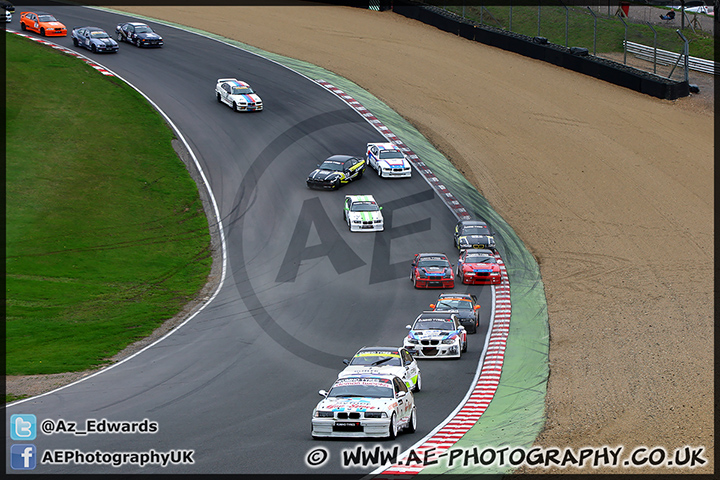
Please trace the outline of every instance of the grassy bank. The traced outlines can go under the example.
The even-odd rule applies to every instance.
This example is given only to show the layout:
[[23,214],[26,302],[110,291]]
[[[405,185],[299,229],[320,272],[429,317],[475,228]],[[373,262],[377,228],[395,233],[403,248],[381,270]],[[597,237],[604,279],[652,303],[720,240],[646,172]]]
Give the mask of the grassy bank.
[[175,315],[205,284],[211,263],[209,230],[196,187],[171,145],[173,132],[138,93],[114,77],[103,76],[83,62],[43,45],[6,33],[6,375],[59,373],[82,370],[106,364],[109,357],[151,332],[165,320]]

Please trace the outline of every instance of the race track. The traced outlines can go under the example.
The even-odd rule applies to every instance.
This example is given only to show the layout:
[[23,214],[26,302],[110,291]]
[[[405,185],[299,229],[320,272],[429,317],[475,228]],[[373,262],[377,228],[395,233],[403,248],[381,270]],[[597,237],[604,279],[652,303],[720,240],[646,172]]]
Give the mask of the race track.
[[[366,142],[385,140],[374,127],[329,91],[279,64],[207,38],[163,26],[155,26],[166,42],[162,49],[142,49],[123,43],[118,54],[94,55],[82,49],[75,49],[110,69],[150,97],[174,122],[196,155],[216,197],[225,234],[228,261],[225,280],[213,301],[187,324],[158,344],[116,367],[70,387],[6,409],[6,418],[17,413],[32,413],[39,419],[61,419],[84,426],[87,419],[158,422],[157,434],[39,435],[37,450],[66,449],[112,452],[193,449],[194,465],[125,467],[68,465],[38,466],[37,473],[349,473],[335,460],[318,469],[310,469],[304,460],[308,452],[321,445],[329,449],[331,458],[339,458],[342,449],[355,447],[359,441],[313,441],[310,436],[310,416],[320,389],[329,387],[346,359],[364,345],[401,345],[408,324],[441,292],[415,290],[408,279],[410,259],[415,252],[446,252],[455,264],[458,258],[451,239],[456,217],[417,173],[409,180],[382,180],[369,167],[362,179],[335,192],[308,190],[304,180],[315,165],[331,154],[364,154]],[[443,421],[465,396],[476,374],[492,306],[492,289],[488,286],[458,286],[455,290],[476,293],[483,308],[483,329],[469,337],[469,352],[459,361],[422,361],[423,391],[416,395],[419,423],[418,433],[398,437],[402,449],[410,447]],[[384,208],[384,233],[350,233],[340,216],[345,194],[372,194]],[[264,99],[265,112],[240,114],[216,102],[213,90],[217,78],[234,77],[249,82]],[[96,25],[111,33],[127,17],[82,7],[43,7],[68,26]],[[361,443],[390,448],[395,442],[369,440]],[[68,37],[49,40],[73,48]]]

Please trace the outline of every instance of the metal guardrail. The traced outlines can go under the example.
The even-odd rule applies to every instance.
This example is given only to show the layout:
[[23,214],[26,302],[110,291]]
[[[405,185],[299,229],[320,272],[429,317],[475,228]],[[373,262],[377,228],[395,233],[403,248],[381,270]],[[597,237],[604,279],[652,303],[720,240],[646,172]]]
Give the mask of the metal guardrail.
[[[628,41],[624,43],[628,52],[640,58],[651,62],[655,61],[659,64],[664,65],[673,65],[677,63],[682,56],[682,54],[659,49],[656,50],[652,47]],[[714,61],[704,59],[690,56],[688,59],[688,68],[697,71],[717,75],[720,73],[718,67]]]

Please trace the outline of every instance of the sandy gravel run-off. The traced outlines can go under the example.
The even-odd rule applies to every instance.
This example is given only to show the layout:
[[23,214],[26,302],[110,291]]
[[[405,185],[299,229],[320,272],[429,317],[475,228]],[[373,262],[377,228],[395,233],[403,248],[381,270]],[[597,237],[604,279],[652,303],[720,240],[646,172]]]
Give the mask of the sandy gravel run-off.
[[[691,473],[714,473],[713,216],[713,109],[707,92],[675,101],[661,100],[557,67],[454,36],[393,13],[331,6],[297,7],[132,7],[123,10],[196,27],[264,49],[322,66],[361,85],[410,121],[455,164],[515,230],[539,262],[546,291],[551,335],[546,427],[535,443],[545,447],[624,446],[626,452],[638,446],[662,446],[669,452],[684,446],[706,447],[707,464]],[[525,470],[534,473],[628,473],[622,469],[573,469]],[[685,473],[689,470],[647,468],[629,473]]]

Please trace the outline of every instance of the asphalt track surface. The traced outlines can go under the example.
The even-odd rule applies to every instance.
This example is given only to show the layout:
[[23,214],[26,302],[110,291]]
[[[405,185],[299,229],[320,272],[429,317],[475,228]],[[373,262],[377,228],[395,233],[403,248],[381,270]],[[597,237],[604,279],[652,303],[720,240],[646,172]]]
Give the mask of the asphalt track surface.
[[[216,197],[226,237],[228,261],[226,278],[216,298],[187,324],[151,348],[112,369],[60,391],[8,407],[5,414],[30,413],[38,418],[74,422],[84,431],[87,419],[158,422],[159,432],[152,434],[39,435],[33,442],[39,451],[62,449],[109,452],[193,450],[194,464],[170,466],[38,465],[34,473],[365,473],[375,467],[344,469],[340,452],[358,446],[408,449],[444,420],[465,396],[477,371],[492,306],[491,286],[460,286],[454,290],[476,293],[483,308],[482,329],[469,337],[469,350],[460,361],[421,361],[423,389],[416,397],[419,425],[416,434],[401,434],[397,440],[311,440],[309,415],[320,398],[316,391],[330,386],[343,366],[342,361],[364,345],[401,345],[408,324],[438,296],[439,290],[415,290],[409,280],[409,262],[414,252],[447,252],[454,265],[457,260],[451,237],[456,218],[419,175],[397,180],[379,179],[369,167],[362,179],[334,192],[309,190],[305,185],[306,175],[329,154],[364,154],[366,142],[385,140],[370,124],[335,96],[312,81],[266,59],[207,38],[160,25],[153,25],[166,41],[162,49],[140,49],[122,42],[119,54],[93,54],[81,48],[79,52],[106,66],[145,93],[173,120],[196,154]],[[383,233],[350,233],[341,217],[344,194],[373,194],[383,208],[386,226]],[[264,99],[265,112],[237,113],[214,99],[216,78],[235,77],[249,82]],[[43,7],[68,27],[96,25],[113,34],[115,25],[131,17],[79,7]],[[309,468],[305,456],[317,447],[326,447],[331,457],[321,468]],[[47,39],[73,49],[70,37]],[[8,452],[6,472],[11,472]]]

